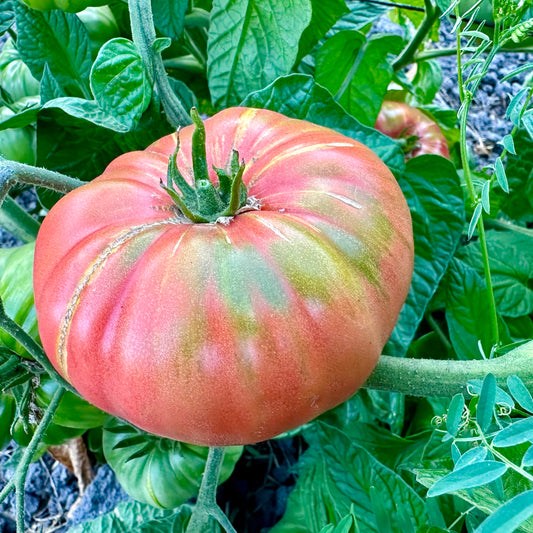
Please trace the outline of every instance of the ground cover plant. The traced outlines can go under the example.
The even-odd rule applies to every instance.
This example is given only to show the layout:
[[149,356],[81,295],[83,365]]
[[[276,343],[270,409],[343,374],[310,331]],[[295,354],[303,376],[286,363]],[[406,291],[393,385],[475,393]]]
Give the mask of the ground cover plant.
[[[6,37],[0,57],[0,224],[23,244],[0,250],[0,446],[11,448],[14,475],[0,491],[0,500],[15,497],[17,533],[32,525],[23,497],[29,464],[64,442],[88,447],[91,460],[108,463],[132,500],[94,520],[70,527],[68,531],[203,531],[483,533],[533,531],[533,181],[532,62],[524,62],[497,81],[521,80],[506,102],[509,127],[485,165],[475,159],[469,136],[469,112],[496,56],[528,48],[533,22],[531,2],[519,0],[370,2],[359,0],[37,1],[0,1],[0,29]],[[278,460],[265,439],[295,451],[290,497],[273,521],[256,522],[244,500],[225,498],[224,489],[263,455]],[[436,105],[443,76],[437,58],[448,54],[456,57],[461,103],[456,110]],[[439,47],[439,26],[446,21],[457,46]],[[399,31],[379,34],[375,22],[388,15]],[[34,208],[22,208],[20,200],[31,189],[38,199]]]

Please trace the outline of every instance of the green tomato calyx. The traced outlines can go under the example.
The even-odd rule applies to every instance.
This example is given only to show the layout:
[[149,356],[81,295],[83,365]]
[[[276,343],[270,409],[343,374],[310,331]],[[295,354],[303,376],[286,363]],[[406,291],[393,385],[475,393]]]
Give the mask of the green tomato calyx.
[[204,124],[196,109],[192,107],[191,114],[195,127],[192,138],[192,156],[194,179],[194,185],[189,184],[179,171],[176,161],[180,145],[178,130],[176,150],[170,157],[167,173],[167,183],[161,185],[172,198],[182,214],[195,223],[214,223],[220,221],[226,221],[235,215],[241,210],[258,208],[248,201],[247,190],[242,180],[245,165],[244,161],[239,162],[239,153],[233,149],[227,170],[212,166],[218,177],[218,186],[214,185],[209,177],[206,154],[206,138]]

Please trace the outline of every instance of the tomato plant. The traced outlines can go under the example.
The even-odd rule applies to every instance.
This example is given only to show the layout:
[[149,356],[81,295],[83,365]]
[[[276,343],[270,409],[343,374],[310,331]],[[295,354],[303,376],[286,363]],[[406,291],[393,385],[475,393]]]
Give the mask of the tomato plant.
[[[0,57],[0,224],[16,247],[0,251],[0,443],[11,470],[0,469],[0,518],[14,516],[13,531],[68,527],[71,533],[128,531],[374,533],[481,533],[533,530],[533,429],[533,269],[533,118],[530,56],[507,55],[512,45],[526,52],[533,24],[531,3],[512,0],[470,3],[430,0],[395,3],[334,0],[221,0],[26,2],[0,1],[0,30],[6,39]],[[32,520],[23,491],[31,466],[54,443],[73,444],[87,444],[83,465],[106,465],[131,498],[104,516],[74,526],[43,507]],[[482,142],[488,127],[502,127],[489,135],[494,145]],[[477,110],[480,104],[491,110],[482,121]]]

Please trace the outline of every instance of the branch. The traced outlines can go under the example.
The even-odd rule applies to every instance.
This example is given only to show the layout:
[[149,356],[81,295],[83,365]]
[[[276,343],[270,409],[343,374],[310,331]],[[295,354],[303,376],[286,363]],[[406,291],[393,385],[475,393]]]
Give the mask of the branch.
[[9,160],[0,156],[0,206],[12,187],[17,184],[24,184],[38,186],[53,190],[62,193],[66,193],[84,184],[82,181],[63,174],[45,169]]
[[365,384],[366,388],[403,393],[407,395],[423,397],[451,397],[458,393],[462,393],[468,395],[467,386],[468,381],[475,379],[482,379],[491,372],[495,377],[499,386],[506,388],[506,381],[509,376],[514,375],[518,376],[528,388],[533,387],[533,340],[499,357],[493,359],[464,361],[404,358],[399,358],[385,355],[381,357],[377,366]]
[[156,36],[150,0],[128,0],[132,33],[133,40],[139,51],[149,75],[150,79],[156,88],[165,112],[171,125],[175,128],[190,124],[191,120],[187,111],[172,89],[170,85],[161,54],[153,49]]

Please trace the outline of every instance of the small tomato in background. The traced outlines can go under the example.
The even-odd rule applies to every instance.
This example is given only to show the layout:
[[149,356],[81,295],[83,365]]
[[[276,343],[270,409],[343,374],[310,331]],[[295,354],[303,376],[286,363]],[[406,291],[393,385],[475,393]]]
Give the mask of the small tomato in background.
[[99,49],[108,41],[114,38],[121,36],[120,30],[116,20],[111,10],[107,5],[100,7],[89,7],[79,12],[77,16],[81,19],[88,32],[91,44],[91,51],[94,59]]
[[424,154],[434,154],[449,158],[450,154],[447,142],[439,126],[431,119],[421,111],[402,102],[390,101],[384,101],[374,128],[392,138],[405,140],[404,148],[407,159]]

